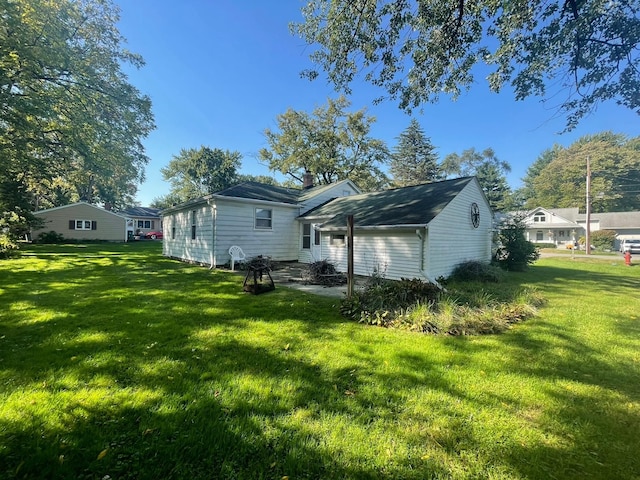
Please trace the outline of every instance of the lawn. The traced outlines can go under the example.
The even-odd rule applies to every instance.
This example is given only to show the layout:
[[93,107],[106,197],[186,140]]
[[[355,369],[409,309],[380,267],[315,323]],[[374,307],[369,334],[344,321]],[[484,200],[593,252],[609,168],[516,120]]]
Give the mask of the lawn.
[[509,283],[538,288],[548,301],[537,316],[499,335],[476,337],[440,337],[361,325],[338,316],[339,301],[282,288],[257,297],[242,293],[242,276],[180,263],[161,257],[159,242],[138,242],[124,245],[29,246],[22,258],[0,262],[0,478],[139,479],[297,479],[301,478],[502,479],[638,479],[640,465],[640,266],[625,267],[619,257],[609,260],[558,258],[542,259],[527,273],[509,275]]

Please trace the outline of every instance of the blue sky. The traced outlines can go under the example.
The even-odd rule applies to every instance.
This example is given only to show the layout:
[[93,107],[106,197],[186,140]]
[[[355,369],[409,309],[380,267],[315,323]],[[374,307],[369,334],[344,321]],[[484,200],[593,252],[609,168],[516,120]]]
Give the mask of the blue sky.
[[[276,116],[288,109],[310,111],[338,95],[323,77],[311,82],[300,77],[299,72],[312,66],[308,57],[310,48],[288,32],[288,22],[301,20],[300,8],[304,3],[297,0],[269,2],[262,0],[115,0],[121,9],[120,31],[127,40],[127,49],[142,55],[147,64],[140,70],[127,70],[132,84],[151,97],[157,128],[144,142],[150,161],[146,170],[146,180],[139,188],[137,200],[147,206],[154,198],[169,193],[169,184],[163,181],[160,171],[181,149],[205,146],[240,152],[243,156],[241,174],[273,174],[258,161],[257,152],[267,146],[263,132],[265,128],[277,129]],[[570,133],[560,134],[564,127],[564,118],[557,118],[553,109],[536,98],[516,102],[509,88],[498,94],[490,93],[485,79],[479,75],[470,91],[454,102],[444,96],[438,104],[425,105],[422,112],[413,113],[441,157],[473,147],[479,150],[492,147],[498,158],[511,163],[510,186],[517,188],[528,167],[540,153],[555,143],[568,146],[581,136],[607,130],[632,136],[638,135],[638,115],[611,102],[602,106]],[[371,101],[383,92],[359,80],[352,85],[351,110],[367,109],[377,120],[372,129],[372,136],[384,140],[390,149],[395,146],[398,137],[412,119],[392,102],[375,105]]]

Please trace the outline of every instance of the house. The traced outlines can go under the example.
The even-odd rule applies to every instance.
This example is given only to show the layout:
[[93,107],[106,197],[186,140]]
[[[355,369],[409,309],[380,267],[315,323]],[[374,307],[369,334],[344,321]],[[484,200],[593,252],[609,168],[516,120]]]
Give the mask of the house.
[[52,231],[62,235],[66,239],[77,240],[127,241],[127,217],[125,216],[85,202],[79,202],[71,204],[33,212],[36,217],[44,220],[44,226],[31,232],[31,239],[37,239],[39,234]]
[[347,180],[333,184],[301,189],[292,189],[249,182],[169,208],[162,213],[165,230],[163,252],[165,256],[212,266],[224,265],[229,262],[228,250],[233,245],[239,245],[248,257],[264,255],[280,261],[299,261],[305,263],[327,259],[346,272],[347,243],[346,238],[346,217],[354,215],[354,262],[356,274],[370,275],[376,272],[392,279],[404,277],[430,279],[449,275],[456,264],[466,260],[490,261],[491,256],[492,212],[476,177],[463,178],[372,193],[361,193],[353,183]]
[[129,218],[127,225],[127,231],[128,237],[135,235],[144,235],[152,231],[157,231],[162,232],[162,221],[160,213],[160,209],[136,206],[125,209],[119,213]]
[[[525,235],[528,240],[534,243],[552,243],[561,248],[576,241],[586,235],[586,213],[579,213],[578,207],[572,208],[548,209],[542,207],[538,207],[526,213],[523,220],[527,227]],[[591,213],[590,218],[590,232],[601,230],[614,230],[617,235],[617,244],[613,247],[618,250],[620,241],[626,238],[640,238],[640,211],[625,212]]]
[[[367,276],[377,273],[391,279],[410,278],[420,278],[432,281],[442,276],[449,276],[456,265],[467,260],[490,262],[491,256],[493,222],[490,206],[476,178],[467,177],[456,179],[400,188],[335,199],[301,215],[302,248],[299,260],[305,263],[316,258],[328,258],[344,271],[347,266],[346,232],[347,216],[354,215],[354,273]],[[314,238],[310,239],[311,247],[305,256],[305,235],[306,231],[314,231]]]

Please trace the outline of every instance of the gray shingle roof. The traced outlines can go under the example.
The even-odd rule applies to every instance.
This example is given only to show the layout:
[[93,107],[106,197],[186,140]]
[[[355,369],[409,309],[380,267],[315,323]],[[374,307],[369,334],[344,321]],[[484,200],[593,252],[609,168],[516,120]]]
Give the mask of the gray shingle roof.
[[357,195],[337,198],[311,210],[300,216],[301,219],[326,218],[321,228],[328,229],[345,227],[347,216],[354,215],[354,226],[364,227],[410,225],[426,225],[442,211],[460,192],[467,185],[472,181],[473,176],[456,179]]
[[246,182],[228,188],[215,193],[215,195],[240,198],[294,204],[297,204],[301,190],[297,189],[264,184],[256,182]]
[[149,207],[145,207],[135,206],[136,207],[131,207],[119,212],[122,215],[133,217],[160,217],[160,209],[153,208]]

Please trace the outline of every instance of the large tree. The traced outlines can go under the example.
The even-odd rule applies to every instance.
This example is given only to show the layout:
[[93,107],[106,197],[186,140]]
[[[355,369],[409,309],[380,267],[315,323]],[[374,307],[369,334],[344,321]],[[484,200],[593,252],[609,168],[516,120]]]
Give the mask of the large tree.
[[232,185],[237,182],[237,171],[241,163],[241,153],[202,146],[198,149],[183,149],[171,159],[167,166],[161,169],[162,177],[171,183],[171,191],[169,196],[173,202],[179,203],[219,191]]
[[[505,83],[510,83],[518,100],[532,95],[550,97],[567,119],[567,128],[571,128],[600,102],[611,99],[628,108],[640,111],[640,2],[636,0],[621,1],[599,0],[528,1],[460,0],[454,2],[445,0],[309,0],[302,10],[306,22],[290,24],[291,31],[318,48],[311,53],[311,59],[321,68],[339,91],[350,93],[350,85],[356,76],[362,74],[365,80],[384,89],[390,98],[398,100],[400,107],[409,110],[427,102],[434,102],[444,93],[454,98],[474,83],[474,66],[479,63],[486,63],[492,71],[488,76],[489,87],[497,93]],[[310,78],[318,77],[319,71],[311,68],[302,73]]]
[[389,184],[380,167],[388,161],[389,154],[384,142],[370,136],[371,125],[375,122],[375,118],[367,115],[364,109],[354,112],[345,112],[351,103],[343,97],[334,100],[330,98],[326,107],[318,107],[311,114],[291,109],[277,116],[278,132],[267,128],[264,133],[269,146],[259,152],[260,158],[267,163],[271,171],[279,171],[302,184],[305,171],[313,174],[317,183],[327,184],[349,178],[354,181],[364,190],[376,190]]
[[402,132],[398,138],[398,143],[394,149],[391,159],[390,166],[390,171],[393,177],[393,183],[398,186],[404,186],[430,182],[439,179],[438,158],[435,149],[430,140],[425,134],[420,125],[416,119],[412,119],[408,127]]
[[[135,185],[144,178],[144,167],[148,161],[141,141],[154,127],[150,100],[129,83],[123,68],[127,64],[137,68],[143,65],[142,58],[124,48],[124,40],[117,30],[118,10],[109,0],[59,0],[54,2],[43,0],[2,0],[0,4],[0,165],[0,177],[13,179],[14,192],[21,192],[33,209],[40,199],[56,197],[57,193],[42,191],[50,184],[72,189],[74,197],[94,202],[128,203],[135,192]],[[6,195],[0,202],[2,209],[13,209]]]
[[512,206],[511,191],[505,175],[512,170],[509,163],[498,159],[493,149],[488,148],[479,153],[474,147],[463,151],[460,155],[453,153],[446,156],[440,166],[441,170],[446,177],[459,176],[476,176],[493,210],[504,211]]
[[584,211],[586,207],[587,158],[591,166],[591,204],[593,212],[602,212],[640,210],[640,137],[629,138],[624,135],[610,132],[603,132],[598,134],[583,136],[568,148],[556,149],[552,160],[535,176],[529,179],[526,186],[535,194],[527,199],[526,206],[530,208],[541,206],[548,208],[559,208],[578,207]]

